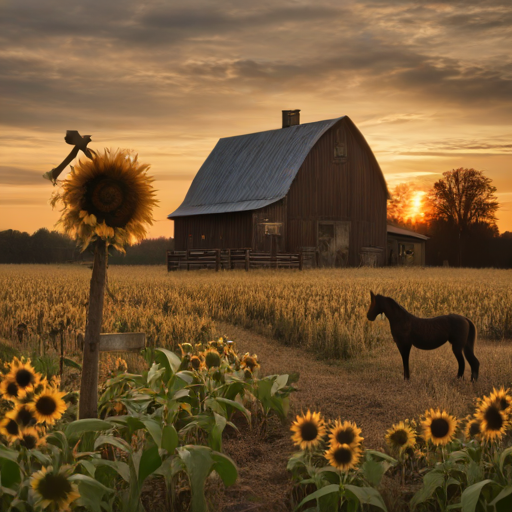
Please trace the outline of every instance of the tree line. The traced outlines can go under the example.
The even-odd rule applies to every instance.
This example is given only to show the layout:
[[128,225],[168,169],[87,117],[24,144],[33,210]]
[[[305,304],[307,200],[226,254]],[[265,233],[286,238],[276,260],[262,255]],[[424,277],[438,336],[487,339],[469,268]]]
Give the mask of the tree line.
[[[497,225],[497,212],[500,206],[495,194],[497,190],[492,184],[492,180],[482,172],[474,169],[461,168],[447,171],[427,192],[410,183],[402,183],[396,187],[388,206],[388,222],[397,226],[412,230],[430,237],[426,244],[426,264],[430,266],[448,265],[466,267],[495,267],[508,268],[512,267],[512,232],[506,231],[500,235]],[[420,203],[415,210],[412,206],[415,201]]]
[[[45,228],[41,228],[32,234],[15,230],[0,231],[0,263],[7,264],[16,264],[26,263],[39,264],[85,262],[94,260],[92,250],[81,252],[72,238],[56,231],[51,231]],[[109,249],[109,264],[130,265],[143,265],[166,264],[166,250],[174,250],[174,239],[162,237],[154,239],[147,239],[138,244],[126,247],[126,255],[112,248]]]

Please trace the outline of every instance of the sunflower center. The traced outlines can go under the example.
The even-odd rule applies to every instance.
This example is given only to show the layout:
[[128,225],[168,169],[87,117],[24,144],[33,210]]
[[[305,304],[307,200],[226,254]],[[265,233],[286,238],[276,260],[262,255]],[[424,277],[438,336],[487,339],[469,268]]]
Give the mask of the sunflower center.
[[304,441],[312,441],[316,439],[318,435],[318,429],[316,424],[310,421],[307,421],[302,424],[300,428],[301,432],[301,436]]
[[393,443],[394,444],[398,446],[402,446],[406,444],[408,441],[408,436],[406,431],[402,429],[396,431],[391,434],[390,439]]
[[18,386],[15,382],[11,382],[6,386],[7,395],[15,397],[19,396],[18,395]]
[[200,368],[201,363],[199,358],[195,356],[191,358],[191,361],[192,367],[197,370],[198,369]]
[[256,365],[256,361],[251,357],[249,357],[245,359],[245,363],[251,370],[252,371]]
[[104,179],[95,186],[92,193],[92,203],[98,210],[104,213],[109,213],[119,208],[123,201],[124,195],[122,190],[118,183],[113,180],[108,179]]
[[442,418],[437,418],[432,420],[431,427],[430,427],[433,438],[442,438],[446,436],[449,432],[449,424],[446,419]]
[[37,400],[36,404],[36,408],[39,413],[46,416],[51,416],[55,412],[57,408],[57,404],[53,398],[49,396],[42,396]]
[[22,408],[18,410],[17,416],[17,420],[24,426],[25,426],[29,425],[34,418],[33,414],[29,410],[24,407],[22,407]]
[[334,458],[339,465],[343,465],[348,464],[352,461],[353,456],[352,452],[349,448],[343,447],[338,447],[333,453]]
[[480,423],[478,422],[472,422],[470,425],[469,432],[470,436],[474,437],[475,436],[479,434],[480,434]]
[[17,422],[11,419],[10,419],[8,423],[6,424],[5,428],[8,433],[13,436],[17,436],[19,433],[19,428]]
[[489,407],[485,412],[484,417],[486,421],[489,430],[497,430],[497,431],[501,429],[503,425],[503,417],[501,413],[497,408],[493,407]]
[[347,429],[339,430],[336,434],[335,439],[336,437],[336,441],[340,444],[345,444],[350,445],[355,439],[355,435],[353,430],[349,428]]
[[16,375],[15,380],[19,387],[24,388],[31,384],[33,382],[34,378],[34,377],[33,373],[26,369],[21,369],[16,372]]
[[36,447],[37,443],[37,439],[34,435],[30,434],[25,434],[27,435],[23,435],[23,437],[20,443],[28,449],[32,449]]
[[37,485],[37,492],[46,500],[54,501],[65,500],[73,489],[70,483],[63,475],[46,474]]

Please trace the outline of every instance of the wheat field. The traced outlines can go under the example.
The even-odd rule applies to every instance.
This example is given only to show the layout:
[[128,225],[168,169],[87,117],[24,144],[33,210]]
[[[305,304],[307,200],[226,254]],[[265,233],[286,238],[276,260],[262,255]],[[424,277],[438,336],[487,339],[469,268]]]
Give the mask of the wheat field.
[[[299,272],[290,270],[226,271],[217,273],[207,270],[168,273],[164,266],[144,267],[111,266],[108,271],[108,291],[105,302],[103,332],[146,332],[149,345],[173,347],[185,341],[205,341],[217,334],[214,322],[219,321],[241,326],[270,336],[287,345],[304,347],[324,357],[346,359],[365,353],[391,340],[387,321],[367,322],[365,314],[369,304],[369,290],[391,296],[414,315],[427,317],[450,313],[463,314],[474,321],[481,337],[492,339],[512,338],[512,271],[491,269],[403,268],[316,269]],[[91,270],[87,267],[71,265],[0,265],[0,336],[18,342],[17,327],[22,321],[29,327],[22,340],[22,346],[40,347],[51,344],[60,325],[68,351],[73,350],[77,333],[84,330]]]

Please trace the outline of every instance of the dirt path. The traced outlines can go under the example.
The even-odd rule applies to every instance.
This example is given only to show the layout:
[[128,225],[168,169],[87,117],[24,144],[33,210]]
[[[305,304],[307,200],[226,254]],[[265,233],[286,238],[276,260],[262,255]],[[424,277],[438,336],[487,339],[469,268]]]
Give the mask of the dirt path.
[[[291,395],[291,420],[303,410],[321,411],[325,418],[355,421],[362,431],[366,448],[383,449],[385,431],[394,423],[407,418],[417,417],[431,407],[445,408],[460,418],[472,411],[475,397],[489,392],[493,385],[510,385],[512,380],[512,343],[479,341],[476,352],[481,362],[481,378],[477,384],[469,383],[469,368],[466,369],[466,380],[460,381],[456,379],[457,364],[448,344],[435,351],[429,352],[414,350],[411,355],[411,381],[403,381],[401,357],[392,343],[378,350],[370,357],[362,357],[355,361],[331,363],[315,359],[315,355],[297,348],[284,346],[275,341],[247,330],[227,324],[218,323],[217,328],[236,342],[239,352],[257,353],[264,375],[299,372],[298,390]],[[290,440],[289,423],[284,426],[275,420],[270,427],[267,439],[262,440],[256,432],[246,431],[242,436],[228,440],[224,448],[239,466],[240,482],[226,493],[226,512],[290,510],[288,500],[292,487],[285,467],[294,448]]]

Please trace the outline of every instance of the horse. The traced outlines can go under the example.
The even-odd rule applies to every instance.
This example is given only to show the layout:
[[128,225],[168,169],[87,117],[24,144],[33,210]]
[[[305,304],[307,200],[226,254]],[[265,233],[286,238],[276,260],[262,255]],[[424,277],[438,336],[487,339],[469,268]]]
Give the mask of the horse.
[[472,321],[463,316],[455,314],[444,315],[431,318],[418,318],[407,311],[392,298],[380,295],[375,295],[371,290],[371,303],[367,313],[367,320],[374,321],[378,314],[384,313],[389,320],[392,336],[402,356],[405,380],[409,380],[410,376],[409,369],[409,354],[412,346],[424,350],[433,350],[443,345],[447,341],[451,342],[453,352],[459,365],[457,377],[463,379],[465,367],[464,355],[471,368],[471,382],[477,381],[480,363],[474,354],[474,348],[477,334],[475,326]]

